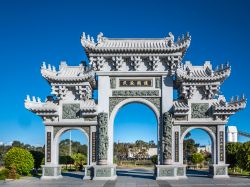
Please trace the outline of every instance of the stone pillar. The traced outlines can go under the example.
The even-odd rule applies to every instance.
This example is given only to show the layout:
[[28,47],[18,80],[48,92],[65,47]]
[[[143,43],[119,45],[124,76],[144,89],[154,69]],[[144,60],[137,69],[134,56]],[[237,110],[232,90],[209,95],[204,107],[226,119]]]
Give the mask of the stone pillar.
[[229,164],[226,164],[225,159],[225,126],[223,125],[218,125],[217,128],[216,138],[216,142],[214,142],[216,146],[215,146],[217,150],[216,151],[215,149],[216,153],[215,163],[209,166],[209,173],[210,177],[217,178],[229,178],[228,173],[228,168]]
[[51,126],[46,126],[45,129],[45,165],[42,165],[42,175],[41,179],[57,179],[62,178],[61,171],[61,167],[58,163],[58,158],[55,158],[58,156],[56,152],[57,145],[56,147],[55,143],[56,143],[54,140],[53,127]]
[[108,122],[108,113],[101,112],[103,113],[99,113],[98,118],[97,138],[97,165],[94,165],[93,168],[93,180],[115,180],[117,176],[116,175],[116,165],[110,164],[107,162],[108,152],[109,143]]

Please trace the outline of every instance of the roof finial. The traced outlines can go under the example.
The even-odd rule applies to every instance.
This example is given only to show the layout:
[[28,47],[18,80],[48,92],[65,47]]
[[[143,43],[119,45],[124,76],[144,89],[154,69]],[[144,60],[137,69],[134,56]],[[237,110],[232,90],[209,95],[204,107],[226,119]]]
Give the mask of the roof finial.
[[173,36],[172,32],[167,33],[169,34],[170,40],[174,41],[174,34]]
[[86,36],[85,32],[83,32],[81,38],[82,39],[86,40]]
[[32,101],[35,102],[36,102],[36,100],[35,96],[32,96]]
[[40,103],[41,103],[41,101],[40,97],[37,97],[37,102]]
[[234,101],[234,96],[232,96],[230,100],[230,103],[233,103]]
[[48,64],[48,70],[50,70],[51,72],[52,68],[51,70],[51,66],[52,65]]
[[99,43],[103,41],[103,33],[101,31],[97,36],[97,42]]
[[220,70],[223,70],[223,64],[220,65]]
[[94,39],[95,38],[91,37],[91,42],[94,43]]
[[243,92],[242,97],[242,98],[240,99],[245,100],[245,94]]
[[87,35],[87,40],[90,41],[90,35]]
[[42,66],[43,69],[46,69],[46,62],[43,61]]
[[30,96],[28,94],[26,97],[26,101],[31,101],[30,98]]

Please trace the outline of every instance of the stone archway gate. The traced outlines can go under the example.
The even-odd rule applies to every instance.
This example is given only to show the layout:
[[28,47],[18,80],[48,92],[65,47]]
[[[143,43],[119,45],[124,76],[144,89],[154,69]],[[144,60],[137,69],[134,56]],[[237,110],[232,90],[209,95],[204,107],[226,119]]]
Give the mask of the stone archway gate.
[[[25,107],[36,114],[42,117],[45,125],[46,151],[42,179],[62,177],[58,160],[58,147],[56,138],[63,129],[81,129],[87,136],[89,143],[88,165],[85,171],[85,179],[91,178],[95,180],[109,180],[116,179],[116,167],[113,163],[113,125],[115,116],[120,107],[129,102],[140,102],[149,106],[155,113],[158,119],[158,165],[156,165],[155,174],[157,180],[177,179],[186,177],[186,170],[183,162],[182,143],[185,132],[191,128],[201,128],[207,130],[213,138],[214,161],[210,168],[210,176],[215,177],[228,177],[227,168],[228,166],[225,162],[225,126],[230,115],[245,107],[247,99],[237,97],[228,103],[223,95],[218,95],[220,86],[230,74],[232,68],[227,64],[214,70],[208,60],[201,66],[194,66],[188,61],[183,64],[182,60],[191,42],[189,34],[176,41],[171,33],[165,38],[137,39],[112,39],[105,37],[100,32],[96,41],[83,33],[81,40],[82,45],[89,60],[89,67],[84,62],[78,66],[69,66],[62,61],[58,70],[53,66],[43,63],[41,69],[42,76],[50,83],[52,96],[48,96],[45,102],[38,98],[27,96]],[[93,91],[97,86],[98,98],[97,103],[92,97]],[[177,90],[178,96],[174,101],[174,90]]]

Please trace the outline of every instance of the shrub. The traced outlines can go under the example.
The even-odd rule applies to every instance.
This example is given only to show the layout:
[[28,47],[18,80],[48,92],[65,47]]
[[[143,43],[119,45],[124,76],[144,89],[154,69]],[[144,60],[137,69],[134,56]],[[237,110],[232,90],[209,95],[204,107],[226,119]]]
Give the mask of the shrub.
[[30,172],[34,167],[34,160],[31,153],[23,148],[13,147],[7,152],[4,158],[5,166],[6,168],[11,169],[12,166],[14,165],[16,168],[17,173],[21,175],[26,175],[30,173]]
[[6,168],[5,168],[1,170],[0,173],[0,180],[4,180],[8,177],[9,173],[9,170]]

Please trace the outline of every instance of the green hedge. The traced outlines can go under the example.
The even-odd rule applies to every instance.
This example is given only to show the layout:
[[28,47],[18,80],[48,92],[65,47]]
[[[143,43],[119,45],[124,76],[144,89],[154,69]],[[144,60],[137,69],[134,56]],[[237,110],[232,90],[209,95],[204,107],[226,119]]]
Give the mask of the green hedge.
[[16,168],[17,173],[21,175],[28,175],[30,172],[34,167],[34,160],[32,154],[27,150],[22,148],[14,147],[7,152],[4,158],[5,167],[8,169],[11,169],[11,167],[15,166]]

